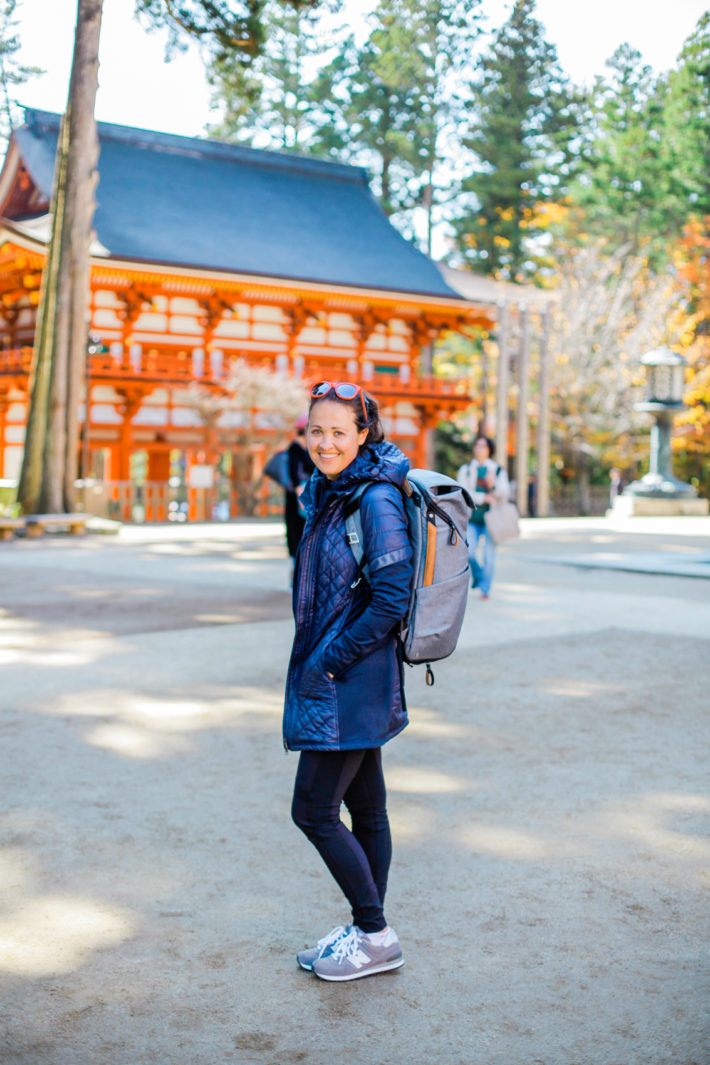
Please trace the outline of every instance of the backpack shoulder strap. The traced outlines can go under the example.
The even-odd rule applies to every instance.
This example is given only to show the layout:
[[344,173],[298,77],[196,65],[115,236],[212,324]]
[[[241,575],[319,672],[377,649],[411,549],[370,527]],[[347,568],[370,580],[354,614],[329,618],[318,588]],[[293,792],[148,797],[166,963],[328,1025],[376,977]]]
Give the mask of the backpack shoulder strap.
[[364,555],[364,541],[360,507],[361,499],[367,489],[375,482],[371,481],[363,481],[346,500],[344,511],[346,539],[358,567],[357,577],[350,587],[355,588],[363,577],[369,581],[369,567]]

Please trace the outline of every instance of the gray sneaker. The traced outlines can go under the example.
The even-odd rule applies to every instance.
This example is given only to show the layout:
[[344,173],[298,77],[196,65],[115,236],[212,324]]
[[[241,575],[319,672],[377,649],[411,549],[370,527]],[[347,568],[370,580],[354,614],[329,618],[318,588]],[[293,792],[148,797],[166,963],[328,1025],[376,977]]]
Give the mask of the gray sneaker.
[[350,925],[346,926],[338,926],[331,930],[329,934],[318,941],[316,947],[307,949],[302,951],[297,954],[297,961],[300,967],[308,971],[312,971],[314,961],[329,953],[332,948],[341,938],[347,936],[350,932],[353,926]]
[[382,944],[374,943],[356,927],[352,927],[347,935],[339,937],[324,956],[314,959],[311,970],[322,979],[330,981],[347,981],[396,969],[404,964],[401,947],[394,929],[390,929]]

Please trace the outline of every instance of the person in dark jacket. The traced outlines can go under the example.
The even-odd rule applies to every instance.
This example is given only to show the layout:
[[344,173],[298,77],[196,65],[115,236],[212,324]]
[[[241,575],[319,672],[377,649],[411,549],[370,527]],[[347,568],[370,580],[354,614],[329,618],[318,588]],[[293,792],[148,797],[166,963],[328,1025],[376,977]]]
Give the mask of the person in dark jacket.
[[314,469],[313,463],[305,445],[307,417],[304,415],[298,418],[295,427],[295,436],[287,448],[290,488],[285,489],[285,500],[284,515],[288,553],[294,561],[305,524],[305,516],[299,498]]
[[[323,382],[312,387],[307,442],[316,469],[302,496],[307,517],[295,567],[293,594],[295,633],[286,686],[283,732],[285,749],[300,751],[292,808],[293,820],[315,846],[351,905],[352,924],[336,927],[313,948],[298,953],[298,964],[326,980],[350,980],[402,966],[404,957],[396,934],[382,912],[392,851],[381,755],[382,745],[402,731],[407,724],[402,665],[397,632],[408,606],[412,559],[401,488],[409,466],[406,456],[384,438],[376,401],[355,384]],[[344,506],[362,480],[372,483],[360,500],[364,555],[369,567],[368,581],[361,577],[346,538]],[[351,814],[352,832],[339,818],[343,801]]]

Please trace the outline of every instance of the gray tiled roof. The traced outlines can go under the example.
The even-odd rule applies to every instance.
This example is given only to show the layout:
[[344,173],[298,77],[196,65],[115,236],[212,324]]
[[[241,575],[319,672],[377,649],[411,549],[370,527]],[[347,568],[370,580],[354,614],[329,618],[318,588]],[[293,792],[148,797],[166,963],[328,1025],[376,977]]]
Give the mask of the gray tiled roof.
[[[257,150],[236,145],[99,123],[100,155],[95,224],[98,239],[113,257],[135,260],[444,297],[461,298],[445,282],[434,263],[396,233],[372,195],[364,169],[290,154]],[[59,115],[27,109],[25,124],[13,134],[32,180],[45,195],[50,196],[59,121]]]

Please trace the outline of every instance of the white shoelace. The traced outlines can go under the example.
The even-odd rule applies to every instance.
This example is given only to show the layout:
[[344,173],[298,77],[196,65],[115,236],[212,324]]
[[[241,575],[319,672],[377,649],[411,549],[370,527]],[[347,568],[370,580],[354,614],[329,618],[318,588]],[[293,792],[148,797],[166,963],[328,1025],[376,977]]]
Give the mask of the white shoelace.
[[349,932],[338,941],[332,952],[333,960],[339,963],[346,959],[354,964],[359,950],[361,932],[354,926]]
[[319,951],[318,958],[322,957],[327,947],[348,934],[347,929],[343,926],[337,926],[327,935],[317,942],[317,947]]

